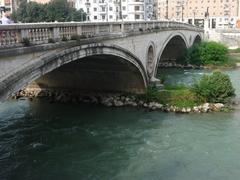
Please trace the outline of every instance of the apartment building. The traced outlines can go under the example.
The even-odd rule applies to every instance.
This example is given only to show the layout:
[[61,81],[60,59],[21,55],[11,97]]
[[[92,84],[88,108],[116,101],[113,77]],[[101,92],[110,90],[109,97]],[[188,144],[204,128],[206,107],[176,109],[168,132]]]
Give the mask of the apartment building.
[[127,21],[144,20],[148,20],[152,19],[153,15],[153,10],[154,0],[76,0],[76,9],[80,9],[82,8],[87,14],[87,20],[90,21],[98,21],[102,22],[107,21]]
[[239,17],[239,0],[157,0],[157,16],[159,20],[164,20],[164,19],[187,22],[193,24],[200,26],[204,26],[204,20],[207,19],[209,20],[208,28],[216,28],[235,27],[237,21]]

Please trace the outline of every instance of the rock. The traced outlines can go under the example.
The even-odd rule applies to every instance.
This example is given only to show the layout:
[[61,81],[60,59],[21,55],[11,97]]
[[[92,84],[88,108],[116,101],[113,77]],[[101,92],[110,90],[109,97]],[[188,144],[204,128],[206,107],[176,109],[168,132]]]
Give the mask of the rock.
[[208,103],[204,103],[202,106],[201,110],[203,111],[201,112],[208,112],[210,109],[210,104]]
[[158,109],[160,109],[164,106],[163,105],[159,103],[155,103],[155,107]]
[[214,106],[218,109],[220,109],[224,107],[224,104],[220,103],[215,103]]
[[184,108],[182,108],[182,112],[185,113],[186,113],[186,109]]
[[143,107],[147,108],[149,106],[147,105],[149,104],[145,103],[144,102]]
[[123,106],[125,104],[123,102],[119,100],[115,100],[114,103],[115,106],[118,107]]

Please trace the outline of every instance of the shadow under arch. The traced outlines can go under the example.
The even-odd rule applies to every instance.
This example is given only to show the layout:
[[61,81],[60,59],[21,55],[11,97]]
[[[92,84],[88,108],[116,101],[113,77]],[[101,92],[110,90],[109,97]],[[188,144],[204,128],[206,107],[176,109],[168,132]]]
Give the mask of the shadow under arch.
[[186,39],[184,35],[180,33],[176,34],[173,34],[169,36],[165,42],[162,48],[159,53],[156,65],[155,64],[155,69],[154,74],[156,78],[158,68],[161,64],[170,63],[177,63],[177,61],[181,61],[181,60],[184,56],[184,54],[186,50],[189,46]]
[[[0,93],[0,101],[4,100],[9,97],[14,93],[25,87],[34,81],[40,79],[45,76],[49,76],[54,71],[68,65],[71,67],[77,67],[77,62],[87,62],[87,66],[85,63],[85,68],[92,63],[98,63],[101,65],[98,67],[104,67],[100,64],[104,62],[104,57],[107,62],[112,64],[115,69],[108,71],[113,72],[113,76],[109,73],[105,77],[111,78],[115,78],[112,82],[111,86],[115,86],[117,84],[121,81],[121,86],[123,87],[118,90],[121,91],[126,90],[126,92],[133,91],[131,92],[143,91],[148,83],[148,78],[146,73],[144,67],[139,59],[130,52],[120,47],[113,45],[106,45],[99,43],[94,44],[84,45],[74,47],[60,51],[52,52],[48,53],[43,56],[36,59],[13,71],[7,75],[4,82],[1,82]],[[121,76],[116,78],[117,70],[121,71]],[[105,86],[104,90],[113,91],[117,89],[107,89]],[[104,72],[105,68],[98,70]],[[90,56],[95,60],[89,60]],[[68,78],[63,81],[67,82]],[[81,83],[76,81],[75,81],[75,83]],[[44,85],[43,82],[40,87]],[[130,73],[131,77],[128,77]],[[3,88],[7,86],[7,89]],[[73,64],[70,66],[71,62]],[[94,70],[98,71],[97,69]]]

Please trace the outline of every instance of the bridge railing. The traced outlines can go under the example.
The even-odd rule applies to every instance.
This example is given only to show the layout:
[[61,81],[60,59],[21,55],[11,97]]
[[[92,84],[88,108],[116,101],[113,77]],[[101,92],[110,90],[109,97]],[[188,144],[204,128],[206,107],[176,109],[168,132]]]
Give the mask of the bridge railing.
[[119,34],[138,33],[155,31],[159,30],[184,29],[195,31],[203,31],[203,29],[188,24],[176,22],[164,21],[138,21],[134,22],[103,22],[97,23],[83,22],[79,23],[75,22],[57,23],[29,23],[4,25],[0,25],[0,48],[9,48],[23,46],[24,42],[28,41],[32,44],[42,44],[50,42],[56,42],[64,40],[68,40],[73,39],[74,36],[78,36],[81,38],[86,38],[97,37],[103,35],[115,34]]

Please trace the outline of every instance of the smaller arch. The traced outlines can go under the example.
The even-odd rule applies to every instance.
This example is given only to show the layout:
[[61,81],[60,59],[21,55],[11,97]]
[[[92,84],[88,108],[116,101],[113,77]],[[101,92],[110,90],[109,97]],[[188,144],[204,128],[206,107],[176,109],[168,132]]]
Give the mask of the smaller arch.
[[155,46],[153,42],[150,42],[147,49],[146,58],[147,56],[146,63],[146,68],[149,79],[150,78],[152,77],[154,69],[155,55]]
[[196,35],[192,44],[192,45],[200,43],[202,40],[201,36],[200,35]]
[[170,63],[170,61],[174,63],[178,60],[182,58],[185,52],[185,51],[189,46],[188,42],[185,36],[181,33],[174,33],[169,36],[162,47],[159,53],[156,65],[155,66],[154,74],[156,77],[158,67],[160,62],[163,63],[165,60],[166,64],[169,60]]

